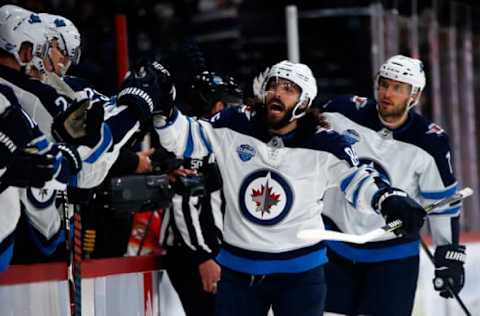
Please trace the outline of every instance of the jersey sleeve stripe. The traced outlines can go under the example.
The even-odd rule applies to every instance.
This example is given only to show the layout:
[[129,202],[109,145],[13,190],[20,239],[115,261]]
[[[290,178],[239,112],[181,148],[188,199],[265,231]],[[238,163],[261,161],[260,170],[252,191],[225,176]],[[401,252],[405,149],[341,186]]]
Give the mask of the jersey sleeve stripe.
[[191,157],[193,152],[193,148],[194,144],[193,143],[192,126],[192,122],[190,117],[187,117],[188,123],[188,131],[187,142],[185,150],[184,149],[183,157],[187,157],[189,158]]
[[89,163],[93,163],[98,160],[103,153],[109,148],[113,141],[112,134],[110,129],[107,125],[103,123],[102,126],[102,135],[101,140],[94,150],[93,151],[85,160],[85,162]]
[[358,182],[357,187],[354,192],[353,195],[352,201],[353,205],[355,208],[357,207],[359,194],[362,188],[365,183],[370,177],[368,175]]
[[447,198],[453,195],[457,192],[458,188],[457,187],[457,183],[455,183],[447,188],[447,189],[440,191],[420,191],[420,194],[423,198],[428,199],[437,200]]
[[433,212],[429,214],[429,216],[442,215],[455,215],[459,213],[462,207],[463,206],[460,205],[452,207],[439,211],[440,212]]
[[359,170],[357,170],[342,180],[340,186],[342,192],[346,192],[345,191],[350,184],[353,180],[357,174]]

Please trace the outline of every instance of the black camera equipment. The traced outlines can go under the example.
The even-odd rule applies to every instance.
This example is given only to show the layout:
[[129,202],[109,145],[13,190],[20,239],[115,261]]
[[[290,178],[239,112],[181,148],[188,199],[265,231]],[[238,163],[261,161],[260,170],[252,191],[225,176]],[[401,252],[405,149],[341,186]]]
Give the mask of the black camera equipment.
[[173,190],[170,188],[168,175],[162,174],[151,174],[147,175],[132,175],[120,177],[112,177],[102,192],[105,199],[103,199],[107,204],[102,207],[115,211],[126,212],[139,211],[143,211],[161,208],[166,208],[170,206]]

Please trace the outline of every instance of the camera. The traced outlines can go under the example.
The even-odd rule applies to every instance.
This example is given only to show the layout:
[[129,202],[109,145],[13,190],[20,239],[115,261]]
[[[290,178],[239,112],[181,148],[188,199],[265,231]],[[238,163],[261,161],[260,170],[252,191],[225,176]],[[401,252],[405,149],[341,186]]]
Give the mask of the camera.
[[188,176],[184,176],[178,177],[175,183],[174,188],[175,192],[182,195],[200,196],[205,194],[205,181],[203,175],[190,175]]
[[173,195],[173,191],[169,183],[168,175],[162,174],[161,175],[153,174],[151,175],[132,175],[121,177],[112,177],[103,193],[105,195],[108,205],[104,205],[105,208],[109,208],[115,211],[126,211],[124,212],[141,211],[169,207],[171,203],[171,199]]

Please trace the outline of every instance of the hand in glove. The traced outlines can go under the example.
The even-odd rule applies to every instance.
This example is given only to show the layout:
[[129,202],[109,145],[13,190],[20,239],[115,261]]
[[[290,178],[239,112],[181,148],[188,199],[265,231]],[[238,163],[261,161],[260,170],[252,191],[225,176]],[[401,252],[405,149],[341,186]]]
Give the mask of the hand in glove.
[[82,100],[73,102],[66,110],[55,117],[52,126],[52,134],[57,141],[70,144],[87,146],[91,148],[95,147],[101,139],[102,128],[102,124],[104,120],[104,113],[103,102],[99,100],[93,101],[86,99]]
[[390,188],[379,197],[378,205],[387,223],[397,220],[402,220],[402,226],[393,233],[398,234],[413,235],[418,234],[423,225],[426,216],[426,212],[423,207],[414,200],[408,197],[406,193],[400,190]]
[[122,85],[117,101],[118,105],[126,105],[132,108],[138,117],[141,124],[144,128],[150,125],[152,114],[158,114],[169,118],[173,112],[175,96],[175,88],[169,72],[163,66],[156,62],[149,64],[141,64],[129,71]]
[[40,188],[44,186],[46,182],[51,181],[55,173],[55,159],[53,155],[47,154],[40,155],[40,154],[32,152],[28,150],[18,150],[15,154],[5,173],[0,178],[0,192],[1,192],[10,186],[21,187],[33,187]]
[[447,288],[447,284],[448,284],[452,292],[458,294],[464,285],[465,275],[464,265],[466,256],[465,251],[465,246],[461,245],[443,245],[436,248],[434,256],[435,272],[435,277],[433,280],[434,287],[436,291],[439,291],[439,295],[445,298],[452,298],[453,296]]

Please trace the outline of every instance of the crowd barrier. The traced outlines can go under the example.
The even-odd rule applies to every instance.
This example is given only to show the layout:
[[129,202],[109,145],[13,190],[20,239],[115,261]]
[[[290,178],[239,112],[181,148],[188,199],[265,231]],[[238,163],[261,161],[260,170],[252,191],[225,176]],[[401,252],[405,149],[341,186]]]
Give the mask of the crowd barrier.
[[[143,256],[106,259],[83,260],[81,264],[81,304],[82,316],[131,316],[182,316],[183,312],[176,295],[173,291],[166,276],[162,271],[162,256]],[[49,263],[47,264],[12,265],[7,272],[0,273],[0,316],[71,316],[69,288],[66,263]],[[440,298],[433,288],[432,282],[434,266],[422,250],[421,257],[420,274],[413,316],[457,316],[464,314],[454,299],[447,300]],[[461,297],[473,315],[480,315],[480,234],[464,234],[461,241],[467,245],[466,282]]]

